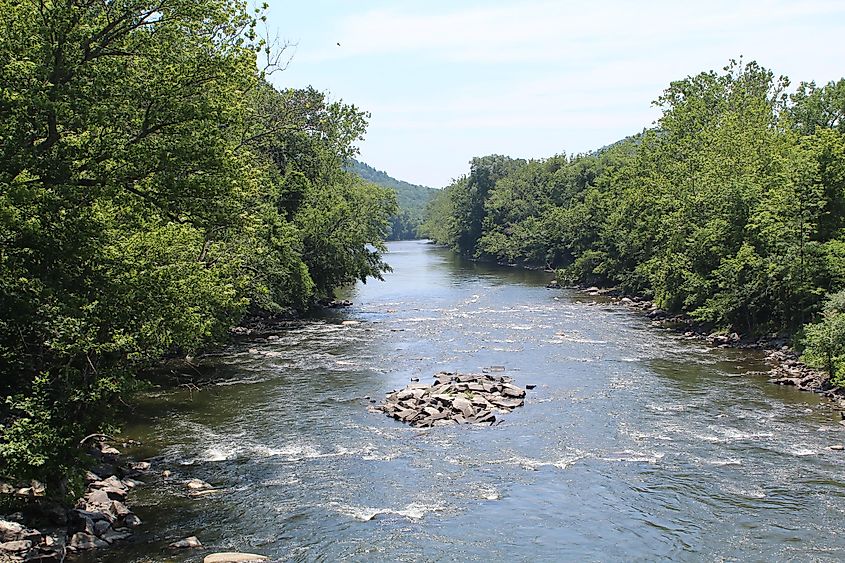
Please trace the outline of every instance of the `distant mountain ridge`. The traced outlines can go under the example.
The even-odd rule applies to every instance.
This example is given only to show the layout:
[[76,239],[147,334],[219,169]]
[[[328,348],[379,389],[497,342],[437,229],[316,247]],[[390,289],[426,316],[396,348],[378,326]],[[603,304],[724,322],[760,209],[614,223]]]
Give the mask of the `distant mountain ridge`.
[[352,159],[347,169],[365,180],[394,190],[397,195],[397,202],[400,209],[399,214],[391,219],[392,232],[389,237],[390,240],[404,240],[413,239],[418,237],[417,229],[422,222],[426,207],[439,190],[429,187],[410,183],[394,178],[383,171],[378,170],[365,163]]

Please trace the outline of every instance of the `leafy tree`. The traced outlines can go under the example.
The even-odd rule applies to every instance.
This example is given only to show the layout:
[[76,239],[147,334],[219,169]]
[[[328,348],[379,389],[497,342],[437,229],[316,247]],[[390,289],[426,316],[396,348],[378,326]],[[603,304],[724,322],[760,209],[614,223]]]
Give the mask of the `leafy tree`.
[[44,2],[0,1],[0,178],[0,427],[0,476],[46,478],[53,491],[80,467],[79,439],[107,425],[123,395],[137,386],[134,374],[164,357],[190,353],[215,344],[250,310],[308,306],[315,297],[330,294],[336,286],[386,271],[380,252],[388,218],[395,210],[392,194],[362,183],[343,170],[365,128],[367,115],[353,106],[329,102],[313,89],[278,91],[266,84],[256,66],[256,52],[265,47],[254,35],[255,17],[240,0],[137,0]]
[[840,385],[845,384],[845,290],[828,296],[823,308],[820,321],[806,326],[802,341],[804,348],[802,360],[811,365],[825,370],[833,383]]

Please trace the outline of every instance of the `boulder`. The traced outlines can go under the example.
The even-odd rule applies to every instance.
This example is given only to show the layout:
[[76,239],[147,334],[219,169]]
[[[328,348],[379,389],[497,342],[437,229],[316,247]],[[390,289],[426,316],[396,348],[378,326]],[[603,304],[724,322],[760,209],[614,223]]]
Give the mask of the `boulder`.
[[131,514],[131,512],[126,505],[119,501],[115,500],[111,502],[111,511],[118,519],[122,519]]
[[76,532],[70,539],[68,546],[69,547],[75,550],[88,550],[108,546],[108,542],[105,541],[98,538],[92,534],[85,532]]
[[170,542],[169,547],[182,549],[187,548],[198,548],[203,546],[196,536],[191,536],[171,543]]
[[186,483],[186,487],[190,490],[204,490],[214,488],[210,484],[200,479],[195,478],[190,480]]
[[270,559],[266,556],[256,554],[233,552],[222,552],[208,555],[203,559],[203,563],[238,563],[264,561],[269,560]]
[[101,537],[102,540],[107,542],[110,544],[126,539],[132,536],[132,532],[126,528],[119,528],[117,529],[111,529],[103,535]]
[[16,540],[0,543],[0,555],[4,552],[9,553],[17,553],[24,552],[32,548],[33,542],[29,540]]
[[94,535],[101,537],[105,534],[112,529],[111,524],[107,521],[101,520],[94,523]]
[[2,520],[0,520],[0,541],[5,542],[18,540],[22,538],[26,528],[21,524],[17,522]]
[[86,494],[83,498],[87,505],[93,505],[99,507],[110,507],[113,499],[105,489],[95,489]]

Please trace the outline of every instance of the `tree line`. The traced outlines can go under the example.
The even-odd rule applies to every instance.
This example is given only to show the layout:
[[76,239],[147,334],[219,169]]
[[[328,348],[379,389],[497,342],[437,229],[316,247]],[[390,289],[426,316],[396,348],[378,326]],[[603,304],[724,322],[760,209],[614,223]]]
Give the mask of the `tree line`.
[[392,189],[396,193],[398,208],[397,213],[390,218],[391,227],[387,240],[408,240],[420,238],[419,228],[423,220],[427,205],[437,193],[436,189],[395,179],[383,171],[377,170],[367,164],[353,159],[349,168],[365,180]]
[[0,0],[0,197],[0,479],[37,478],[48,481],[53,495],[75,490],[83,463],[79,439],[107,427],[124,394],[140,385],[135,374],[169,356],[191,354],[225,339],[228,329],[249,314],[308,308],[315,300],[331,296],[335,287],[384,274],[383,242],[396,209],[395,194],[345,171],[366,128],[367,114],[352,105],[330,101],[313,89],[278,89],[270,85],[257,59],[272,59],[271,47],[255,33],[264,13],[241,0],[82,0],[52,1]]
[[663,112],[655,126],[593,153],[532,160],[514,159],[497,155],[472,159],[469,172],[447,188],[430,204],[422,230],[431,238],[469,257],[556,270],[560,282],[618,287],[628,294],[648,297],[664,310],[686,314],[713,327],[753,335],[767,333],[796,334],[807,361],[828,371],[838,382],[845,382],[845,172],[845,79],[819,86],[812,82],[799,84],[790,95],[788,80],[753,62],[732,61],[721,72],[709,71],[671,83],[655,102]]

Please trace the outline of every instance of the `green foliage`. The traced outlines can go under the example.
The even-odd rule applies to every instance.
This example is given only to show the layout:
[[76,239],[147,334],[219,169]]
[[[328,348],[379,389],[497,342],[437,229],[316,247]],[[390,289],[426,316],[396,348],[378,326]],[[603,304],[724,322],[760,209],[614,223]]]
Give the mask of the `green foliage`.
[[0,473],[6,477],[38,477],[53,484],[79,467],[78,439],[103,428],[123,396],[137,386],[134,373],[168,355],[191,353],[219,342],[244,315],[255,309],[303,308],[343,284],[381,274],[388,268],[381,259],[382,242],[396,205],[390,192],[362,183],[342,169],[365,130],[367,115],[353,106],[327,102],[324,95],[311,89],[277,91],[264,82],[256,66],[256,52],[265,47],[254,35],[255,20],[240,0],[117,0],[109,3],[0,1],[0,175],[0,430]]
[[845,79],[820,88],[804,83],[791,98],[785,94],[789,81],[754,63],[731,62],[722,72],[706,72],[671,83],[655,103],[664,111],[656,127],[591,154],[526,161],[495,157],[474,160],[469,174],[449,187],[430,205],[424,228],[434,239],[468,255],[506,262],[557,269],[559,279],[579,283],[617,285],[625,291],[650,297],[663,309],[686,313],[717,326],[742,332],[793,331],[814,317],[823,295],[845,287],[845,138],[841,118]]
[[802,358],[807,364],[825,370],[832,382],[838,385],[845,385],[845,291],[840,291],[829,296],[824,305],[820,321],[806,326],[802,340],[804,350]]
[[390,219],[391,225],[388,240],[409,240],[419,238],[420,234],[419,230],[426,207],[431,200],[439,193],[437,189],[397,180],[384,172],[377,170],[366,164],[352,159],[347,168],[351,171],[367,181],[390,189],[395,192],[399,210]]

